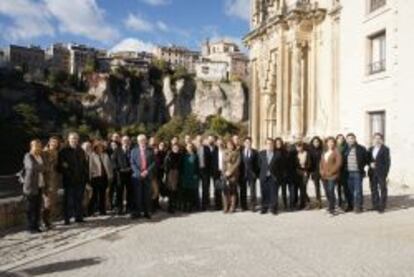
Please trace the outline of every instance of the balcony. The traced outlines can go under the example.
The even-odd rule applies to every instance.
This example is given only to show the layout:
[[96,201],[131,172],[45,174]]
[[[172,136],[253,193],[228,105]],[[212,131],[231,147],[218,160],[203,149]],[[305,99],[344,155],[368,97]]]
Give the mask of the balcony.
[[371,12],[373,12],[386,5],[386,0],[368,0],[370,1],[369,6],[370,13]]
[[385,59],[383,60],[377,61],[369,64],[368,67],[368,73],[371,75],[382,72],[386,70],[386,61]]
[[312,7],[311,6],[310,2],[309,2],[305,0],[299,0],[290,5],[286,5],[284,9],[285,14],[289,14],[297,12],[306,12],[310,11]]

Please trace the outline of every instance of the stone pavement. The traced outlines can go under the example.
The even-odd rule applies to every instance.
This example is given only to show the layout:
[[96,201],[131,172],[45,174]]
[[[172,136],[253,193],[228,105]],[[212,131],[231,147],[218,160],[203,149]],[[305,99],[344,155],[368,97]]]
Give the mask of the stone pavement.
[[128,218],[95,218],[84,225],[60,226],[47,234],[32,237],[23,232],[12,232],[0,236],[0,269],[9,269],[0,276],[182,276],[373,276],[383,276],[410,277],[414,276],[414,198],[408,191],[394,190],[390,198],[390,210],[382,215],[373,212],[341,214],[333,218],[324,211],[314,210],[291,213],[282,213],[277,216],[253,214],[249,212],[226,215],[220,212],[209,212],[189,215],[181,214],[171,217],[161,213],[157,214],[152,221],[143,220],[131,222]]

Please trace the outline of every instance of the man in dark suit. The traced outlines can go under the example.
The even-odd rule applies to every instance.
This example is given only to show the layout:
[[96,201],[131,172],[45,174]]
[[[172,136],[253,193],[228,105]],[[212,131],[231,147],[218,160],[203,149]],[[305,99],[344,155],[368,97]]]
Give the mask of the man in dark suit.
[[132,182],[134,190],[135,206],[135,211],[131,215],[132,218],[139,218],[144,212],[144,216],[149,219],[151,218],[150,214],[151,192],[151,181],[153,177],[155,167],[155,163],[154,154],[152,149],[148,147],[147,142],[146,136],[141,134],[137,137],[138,142],[138,146],[131,151],[131,157],[130,159],[132,171]]
[[197,153],[199,161],[200,174],[202,195],[201,200],[201,211],[205,211],[209,208],[210,200],[210,181],[211,161],[211,157],[210,152],[207,145],[204,144],[203,137],[199,134],[196,138],[195,143],[197,149]]
[[247,188],[250,188],[250,195],[251,209],[254,213],[257,204],[256,187],[256,183],[259,172],[259,156],[258,151],[252,148],[252,139],[248,136],[244,141],[244,147],[241,151],[242,162],[243,168],[241,181],[240,188],[240,202],[242,210],[247,210]]
[[73,215],[77,223],[83,222],[83,197],[86,184],[89,178],[89,165],[88,165],[85,153],[79,146],[79,135],[76,133],[70,133],[68,137],[68,145],[60,151],[58,158],[58,170],[62,175],[62,179],[64,191],[64,199],[63,203],[64,215],[64,220],[66,225],[70,225],[70,219]]
[[365,171],[365,167],[367,164],[367,153],[366,148],[359,144],[357,142],[355,134],[351,133],[346,136],[348,146],[343,158],[344,165],[344,169],[347,177],[348,188],[346,192],[346,196],[348,203],[347,211],[353,210],[357,213],[361,213],[363,210],[363,179],[366,175]]
[[119,175],[119,181],[117,185],[116,198],[116,204],[118,216],[124,213],[123,202],[123,198],[124,192],[126,189],[126,200],[127,202],[126,209],[128,212],[132,212],[133,206],[133,193],[131,179],[132,175],[132,171],[130,163],[131,157],[131,141],[128,136],[124,136],[121,141],[121,146],[114,151],[113,156],[113,165],[116,171]]
[[389,147],[384,146],[383,135],[379,133],[375,133],[373,140],[373,146],[369,150],[368,158],[369,168],[369,173],[371,193],[373,208],[374,209],[381,213],[385,210],[387,202],[387,179],[391,164],[390,153]]
[[[219,180],[220,176],[219,163],[219,153],[218,148],[216,144],[216,137],[212,135],[208,136],[207,148],[205,148],[206,152],[206,156],[208,161],[210,170],[209,173],[209,181],[208,190],[204,190],[207,192],[205,193],[209,193],[210,183],[211,183],[211,179],[213,179],[213,184],[216,184],[217,180]],[[222,210],[222,198],[221,191],[214,186],[214,197],[215,209],[218,210]]]
[[275,152],[275,148],[273,139],[269,138],[266,141],[266,150],[261,151],[259,155],[260,178],[262,199],[262,208],[261,213],[263,214],[267,213],[270,208],[272,212],[275,216],[278,212],[278,195],[279,185],[282,180],[281,179],[282,176],[278,176],[278,172],[283,172],[283,160],[281,155],[279,152]]

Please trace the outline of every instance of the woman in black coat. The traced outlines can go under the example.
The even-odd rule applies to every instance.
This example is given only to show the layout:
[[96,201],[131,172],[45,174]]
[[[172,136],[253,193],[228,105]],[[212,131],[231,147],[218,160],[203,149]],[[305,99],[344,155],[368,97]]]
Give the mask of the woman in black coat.
[[[283,204],[285,210],[288,209],[288,200],[287,195],[289,180],[288,181],[287,170],[288,166],[287,165],[288,158],[287,156],[288,154],[284,144],[284,142],[282,138],[279,137],[275,139],[275,152],[280,152],[280,154],[282,161],[282,168],[280,168],[280,172],[278,173],[280,177],[281,183],[280,182],[282,197]],[[289,189],[289,193],[290,195],[290,191]]]
[[178,207],[178,194],[180,174],[180,168],[182,156],[182,153],[178,144],[171,145],[171,150],[167,154],[165,158],[164,166],[166,177],[166,186],[168,194],[169,200],[168,212],[173,214]]
[[310,161],[311,161],[310,166],[310,177],[314,183],[315,189],[317,208],[320,209],[322,208],[321,193],[321,178],[319,168],[320,163],[323,151],[323,143],[321,139],[322,138],[315,136],[311,141],[309,149]]

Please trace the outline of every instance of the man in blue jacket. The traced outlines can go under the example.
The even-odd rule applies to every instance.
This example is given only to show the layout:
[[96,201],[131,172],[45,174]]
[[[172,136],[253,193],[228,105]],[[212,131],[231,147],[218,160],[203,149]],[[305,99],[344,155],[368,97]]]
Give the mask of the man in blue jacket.
[[132,182],[134,190],[135,206],[134,204],[135,211],[132,212],[131,217],[134,218],[140,218],[143,213],[146,218],[150,219],[151,217],[149,211],[150,211],[151,195],[151,182],[153,175],[155,167],[155,163],[153,150],[147,146],[147,139],[145,135],[142,134],[137,137],[138,143],[137,147],[132,150],[131,153]]

